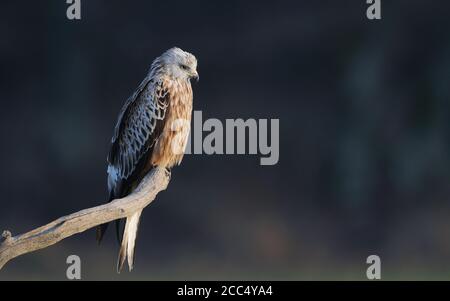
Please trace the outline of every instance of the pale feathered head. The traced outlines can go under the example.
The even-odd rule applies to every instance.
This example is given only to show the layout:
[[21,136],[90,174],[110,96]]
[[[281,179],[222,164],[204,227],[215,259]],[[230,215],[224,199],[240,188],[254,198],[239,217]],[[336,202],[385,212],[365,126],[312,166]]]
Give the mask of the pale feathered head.
[[181,49],[177,47],[173,47],[165,52],[153,62],[150,72],[161,72],[172,77],[176,79],[182,79],[189,80],[192,78],[198,80],[199,76],[197,70],[197,60],[193,54],[186,52]]

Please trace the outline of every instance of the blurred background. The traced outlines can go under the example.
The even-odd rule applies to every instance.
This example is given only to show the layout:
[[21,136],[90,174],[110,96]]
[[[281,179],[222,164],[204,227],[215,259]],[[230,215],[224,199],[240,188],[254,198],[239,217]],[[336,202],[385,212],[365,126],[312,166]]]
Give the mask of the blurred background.
[[280,118],[280,160],[276,166],[259,166],[259,156],[188,155],[173,172],[170,186],[144,211],[137,243],[135,270],[118,275],[115,271],[118,248],[113,230],[109,229],[103,245],[96,245],[94,229],[71,237],[52,247],[13,259],[0,273],[0,280],[66,279],[66,257],[74,253],[82,259],[82,278],[88,280],[322,280],[366,280],[366,258],[372,254],[380,255],[382,263],[382,279],[450,279],[450,4],[446,1],[405,0],[382,1],[382,21],[369,21],[366,17],[367,1],[128,1],[82,0],[81,21],[69,21],[66,17],[67,4],[62,0],[28,2],[3,0],[0,7],[0,230],[9,229],[14,234],[25,232],[63,215],[103,203],[106,199],[106,155],[119,110],[146,74],[153,59],[172,46],[178,46],[195,54],[199,61],[200,82],[194,85],[194,110],[203,110],[203,118]]

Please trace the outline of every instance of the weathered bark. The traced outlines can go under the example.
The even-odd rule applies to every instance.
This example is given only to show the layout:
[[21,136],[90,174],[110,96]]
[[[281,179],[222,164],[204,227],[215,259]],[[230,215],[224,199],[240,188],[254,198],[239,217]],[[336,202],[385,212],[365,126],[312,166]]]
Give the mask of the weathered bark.
[[105,223],[130,216],[135,212],[144,208],[152,202],[160,191],[165,190],[170,180],[170,173],[162,168],[155,168],[143,179],[135,191],[131,194],[123,198],[115,200],[106,204],[82,210],[72,214],[58,218],[58,219],[48,224],[23,234],[12,236],[9,231],[4,231],[2,235],[2,240],[0,244],[0,269],[9,261],[14,258],[24,254],[48,247],[68,237]]

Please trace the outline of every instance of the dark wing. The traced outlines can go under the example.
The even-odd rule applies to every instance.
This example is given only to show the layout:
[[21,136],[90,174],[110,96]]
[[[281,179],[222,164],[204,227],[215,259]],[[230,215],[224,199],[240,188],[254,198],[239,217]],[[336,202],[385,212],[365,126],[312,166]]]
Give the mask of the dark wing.
[[134,176],[138,175],[141,170],[137,170],[141,160],[153,147],[161,133],[163,127],[168,106],[168,92],[160,81],[154,84],[152,80],[145,79],[138,88],[138,89],[127,102],[121,112],[116,126],[108,158],[108,187],[114,198],[123,197],[124,192],[128,194],[127,187],[122,187],[125,182],[135,181]]
[[[163,129],[167,113],[169,97],[168,91],[164,86],[163,82],[155,82],[151,79],[146,77],[135,92],[127,101],[120,112],[111,143],[111,148],[108,157],[108,180],[109,200],[123,197],[130,192],[133,184],[137,181],[152,152],[153,148]],[[107,223],[99,227],[97,233],[97,240],[100,241],[106,229]]]

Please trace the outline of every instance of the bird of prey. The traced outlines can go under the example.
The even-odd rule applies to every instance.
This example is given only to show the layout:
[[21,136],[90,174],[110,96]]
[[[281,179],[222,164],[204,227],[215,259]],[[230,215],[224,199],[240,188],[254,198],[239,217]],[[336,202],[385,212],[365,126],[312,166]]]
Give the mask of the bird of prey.
[[[126,102],[120,112],[111,142],[111,146],[107,161],[109,201],[124,197],[132,192],[147,173],[156,166],[170,169],[181,162],[188,139],[193,101],[193,94],[191,84],[191,79],[198,79],[196,56],[175,47],[168,50],[154,60],[147,75],[132,95]],[[129,271],[133,269],[134,248],[141,212],[139,211],[126,218],[117,264],[117,271],[120,272],[126,258],[128,261]],[[102,224],[97,229],[97,242],[101,241],[108,224]],[[116,221],[116,229],[120,241],[120,221]]]

